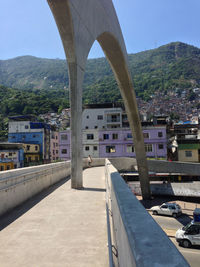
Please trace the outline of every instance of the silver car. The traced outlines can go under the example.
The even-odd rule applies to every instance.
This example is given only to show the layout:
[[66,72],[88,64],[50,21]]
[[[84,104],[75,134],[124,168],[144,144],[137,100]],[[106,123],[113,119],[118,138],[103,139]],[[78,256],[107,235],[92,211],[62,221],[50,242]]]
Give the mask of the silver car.
[[150,209],[153,213],[153,215],[158,215],[158,214],[162,215],[166,215],[170,216],[177,217],[177,216],[182,214],[182,212],[181,208],[178,204],[174,203],[164,203],[160,206],[155,206]]

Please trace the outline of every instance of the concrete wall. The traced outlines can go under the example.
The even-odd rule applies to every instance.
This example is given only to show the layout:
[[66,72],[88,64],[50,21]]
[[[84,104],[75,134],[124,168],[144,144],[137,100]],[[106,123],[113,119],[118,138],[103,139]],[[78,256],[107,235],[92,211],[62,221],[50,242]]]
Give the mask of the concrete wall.
[[0,215],[15,207],[46,188],[66,177],[70,174],[70,162],[64,162],[60,163],[57,163],[45,165],[43,166],[31,167],[15,170],[1,172],[0,177]]
[[[161,173],[182,173],[190,175],[200,175],[200,163],[196,163],[178,162],[171,162],[163,160],[148,160],[148,167],[149,171],[151,171]],[[123,158],[119,158],[113,159],[115,158],[110,158],[111,163],[113,164],[118,171],[133,171],[137,170],[137,166],[136,159],[132,158],[131,158],[121,157]]]
[[[0,173],[0,215],[4,214],[4,213],[22,203],[31,197],[59,181],[65,178],[70,175],[70,161],[62,162],[43,165],[12,170],[8,171],[4,171]],[[93,159],[92,166],[104,166],[106,160],[102,159]],[[83,159],[83,167],[87,169],[87,159]]]
[[196,197],[200,197],[200,183],[198,182],[193,182],[189,183],[178,183],[160,184],[151,184],[151,191],[153,195],[164,195],[179,196]]
[[[193,182],[176,183],[156,184],[151,184],[150,186],[152,195],[164,195],[173,196],[192,197],[200,197],[200,183],[195,181]],[[131,183],[130,188],[131,186],[132,191],[137,195],[141,195],[141,188],[139,183]]]
[[167,236],[139,202],[122,179],[118,172],[108,160],[106,160],[106,173],[108,181],[107,191],[109,190],[111,200],[111,204],[110,208],[112,212],[113,216],[114,234],[117,246],[119,266],[123,267],[144,266],[168,266],[172,267],[174,266],[178,267],[189,266],[189,265],[180,253]]
[[149,171],[168,173],[182,173],[190,175],[200,175],[200,164],[198,163],[177,162],[162,161],[156,160],[155,160],[150,160],[149,159],[148,164]]

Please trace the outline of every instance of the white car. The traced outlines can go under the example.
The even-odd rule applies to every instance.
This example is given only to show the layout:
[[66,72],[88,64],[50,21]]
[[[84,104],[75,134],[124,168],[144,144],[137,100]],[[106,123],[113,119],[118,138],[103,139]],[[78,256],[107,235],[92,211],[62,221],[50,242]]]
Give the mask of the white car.
[[176,241],[181,245],[186,248],[188,248],[192,246],[193,245],[200,245],[200,223],[198,222],[191,221],[189,224],[180,229],[178,229],[175,235]]
[[158,214],[162,215],[166,215],[170,216],[177,217],[177,216],[182,214],[182,212],[181,208],[178,204],[174,203],[164,203],[160,206],[155,206],[150,209],[153,213],[153,215],[158,215]]

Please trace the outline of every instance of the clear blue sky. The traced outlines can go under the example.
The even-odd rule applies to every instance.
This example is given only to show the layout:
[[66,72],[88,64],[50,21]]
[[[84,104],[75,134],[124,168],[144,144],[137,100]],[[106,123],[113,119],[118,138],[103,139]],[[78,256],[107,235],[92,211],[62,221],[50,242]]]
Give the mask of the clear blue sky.
[[[128,53],[133,53],[150,49],[175,41],[179,41],[194,45],[200,48],[200,20],[199,16],[200,10],[200,0],[112,0],[116,9],[124,37]],[[65,58],[60,38],[53,18],[46,0],[0,0],[0,59],[6,59],[24,55],[31,55],[46,58]],[[89,56],[91,58],[104,56],[98,44],[94,44]]]

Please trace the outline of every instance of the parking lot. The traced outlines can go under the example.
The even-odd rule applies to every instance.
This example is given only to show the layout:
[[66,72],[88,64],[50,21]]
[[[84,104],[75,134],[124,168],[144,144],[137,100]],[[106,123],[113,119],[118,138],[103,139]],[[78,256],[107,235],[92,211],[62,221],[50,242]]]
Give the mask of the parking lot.
[[[143,201],[141,197],[142,196],[137,196],[137,197],[152,216],[154,220],[158,223],[163,230],[189,263],[191,267],[199,267],[200,265],[200,246],[194,246],[191,248],[184,248],[178,245],[178,244],[175,239],[175,234],[178,229],[183,227],[193,219],[193,212],[195,208],[200,208],[200,204],[198,202],[197,204],[198,199],[189,199],[181,200],[183,199],[172,197],[174,198],[162,197],[155,197],[151,200],[147,200]],[[150,211],[150,207],[160,205],[165,202],[174,202],[180,205],[182,209],[183,214],[182,215],[177,217],[178,218],[174,218],[170,216],[158,215],[152,215],[152,211]]]

